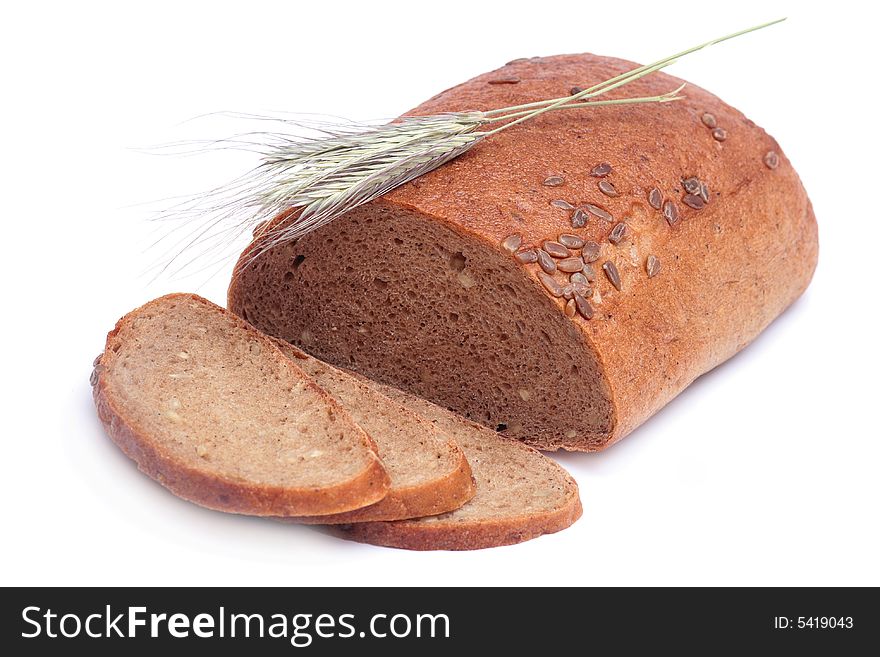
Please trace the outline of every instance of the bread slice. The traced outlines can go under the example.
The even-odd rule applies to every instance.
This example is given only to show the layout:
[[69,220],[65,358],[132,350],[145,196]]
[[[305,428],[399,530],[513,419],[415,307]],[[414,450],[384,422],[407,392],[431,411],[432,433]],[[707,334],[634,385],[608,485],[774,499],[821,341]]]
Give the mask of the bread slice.
[[194,294],[172,294],[150,302],[124,316],[108,335],[105,351],[96,362],[92,377],[93,393],[99,416],[112,440],[147,474],[178,496],[212,509],[257,515],[322,515],[350,511],[382,500],[390,483],[370,438],[333,399],[318,387],[266,337],[238,317]]
[[298,522],[329,524],[412,518],[448,512],[459,507],[473,497],[476,489],[470,468],[463,452],[449,435],[440,431],[433,423],[384,395],[365,382],[306,354],[288,343],[277,341],[279,348],[343,406],[352,417],[374,440],[386,471],[390,478],[391,486],[386,496],[376,504],[349,512],[327,516],[298,518]]
[[459,509],[440,515],[403,521],[358,523],[337,527],[343,537],[366,543],[415,550],[471,550],[518,543],[567,528],[581,516],[582,510],[577,484],[569,474],[554,461],[516,440],[502,437],[495,432],[414,395],[370,381],[371,386],[433,422],[443,431],[453,436],[467,456],[477,483],[477,494]]

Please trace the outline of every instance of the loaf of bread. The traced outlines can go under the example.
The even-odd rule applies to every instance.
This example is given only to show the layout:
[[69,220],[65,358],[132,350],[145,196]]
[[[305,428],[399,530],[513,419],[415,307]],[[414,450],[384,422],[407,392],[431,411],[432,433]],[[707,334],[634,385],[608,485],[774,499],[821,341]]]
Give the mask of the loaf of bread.
[[[774,139],[732,107],[702,89],[688,85],[683,101],[550,113],[484,140],[465,155],[298,240],[274,249],[251,262],[260,238],[243,254],[229,290],[229,308],[265,332],[291,342],[322,359],[417,394],[504,433],[544,449],[601,450],[629,433],[697,378],[747,345],[807,287],[817,260],[817,228],[809,200],[790,162]],[[631,63],[588,54],[518,60],[435,96],[409,114],[503,107],[564,95],[575,85],[588,86],[634,67]],[[654,96],[677,87],[681,81],[657,72],[627,86],[625,95]]]
[[370,438],[337,402],[280,352],[275,343],[232,314],[196,295],[176,294],[156,299],[125,315],[108,335],[105,350],[96,361],[91,380],[98,414],[112,440],[147,474],[178,496],[206,507],[228,512],[274,516],[338,514],[373,504],[384,498],[391,484]]

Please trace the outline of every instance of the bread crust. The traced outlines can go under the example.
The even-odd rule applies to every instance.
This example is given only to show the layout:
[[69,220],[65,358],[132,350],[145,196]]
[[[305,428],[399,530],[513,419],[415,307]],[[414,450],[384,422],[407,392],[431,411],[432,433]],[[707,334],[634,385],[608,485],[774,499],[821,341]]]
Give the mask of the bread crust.
[[[378,456],[373,441],[352,420],[351,425],[360,433],[365,446],[373,456],[363,471],[350,480],[333,486],[317,488],[283,487],[225,478],[188,466],[165,453],[160,445],[138,426],[137,420],[129,415],[115,397],[104,375],[107,365],[104,360],[117,334],[142,308],[138,308],[123,316],[108,335],[105,352],[95,365],[93,395],[99,418],[112,441],[137,464],[140,470],[178,496],[205,507],[221,511],[262,516],[293,515],[321,515],[344,512],[375,503],[384,497],[391,483]],[[265,344],[267,357],[275,358],[280,367],[290,367],[297,370],[306,384],[341,415],[348,415],[325,391],[317,386],[277,349],[274,343],[238,317],[196,295],[190,294],[171,294],[151,302],[175,299],[193,301],[218,310]]]
[[342,513],[319,516],[315,515],[283,518],[300,524],[327,525],[403,520],[441,514],[459,508],[474,496],[476,489],[469,465],[463,453],[459,450],[459,461],[455,470],[441,478],[424,485],[401,488],[390,488],[383,499],[369,506]]
[[347,539],[375,545],[420,551],[436,550],[459,551],[483,549],[521,543],[546,534],[555,533],[567,528],[582,516],[582,507],[575,482],[570,480],[574,488],[565,505],[551,513],[532,516],[522,516],[514,518],[492,519],[466,523],[446,523],[438,521],[429,524],[416,521],[372,522],[337,526],[333,528],[336,534]]
[[[623,106],[551,113],[491,137],[458,158],[373,202],[373,207],[411,211],[501,252],[501,241],[511,234],[522,235],[523,245],[536,245],[570,231],[602,245],[602,256],[596,263],[599,300],[594,297],[595,316],[589,320],[573,317],[582,346],[595,354],[613,412],[609,430],[600,435],[564,436],[561,427],[525,439],[539,448],[596,451],[615,443],[655,413],[698,377],[740,351],[807,288],[818,259],[817,225],[809,199],[797,175],[778,143],[740,112],[697,86],[687,85],[684,100],[673,103]],[[565,95],[572,85],[590,85],[635,67],[635,63],[583,54],[519,60],[445,91],[408,113],[414,115],[502,107]],[[582,229],[572,230],[568,215],[549,203],[555,199],[600,205],[614,216],[610,223],[593,217]],[[628,85],[622,96],[655,96],[675,88],[683,81],[658,72]],[[709,184],[709,202],[700,211],[683,204],[682,180],[693,175]],[[602,195],[589,171],[599,163],[610,162],[618,197]],[[654,187],[677,206],[681,219],[672,225],[647,200]],[[543,303],[549,300],[563,314],[564,300],[551,298],[540,282],[538,264],[520,268]],[[616,290],[598,268],[607,259],[619,268],[623,289]],[[229,290],[229,307],[238,313],[245,294],[235,278]],[[608,235],[619,220],[628,222],[627,237],[618,245],[609,244]],[[662,262],[662,271],[650,279],[644,271],[648,254]],[[708,112],[727,135],[720,141],[701,119]],[[560,188],[541,185],[549,175],[565,176]],[[490,84],[501,77],[521,80],[515,84]],[[764,159],[771,151],[778,159],[772,168]],[[253,252],[251,248],[243,254],[240,267]]]

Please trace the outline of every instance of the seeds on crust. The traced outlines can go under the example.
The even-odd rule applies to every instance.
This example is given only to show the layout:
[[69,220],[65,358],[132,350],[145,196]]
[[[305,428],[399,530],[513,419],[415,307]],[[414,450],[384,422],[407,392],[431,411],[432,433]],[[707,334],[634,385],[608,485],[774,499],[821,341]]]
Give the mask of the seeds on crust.
[[599,218],[609,222],[613,220],[613,218],[611,214],[605,210],[593,204],[587,203],[583,207],[589,212]]
[[545,240],[542,245],[544,250],[550,255],[555,258],[567,258],[570,254],[569,250],[562,244],[558,242],[550,240]]
[[509,84],[517,84],[522,80],[517,76],[507,76],[505,77],[495,78],[488,81],[488,84],[492,85]]
[[582,257],[586,263],[591,263],[598,259],[600,252],[600,245],[594,241],[586,241],[582,248]]
[[722,142],[727,139],[727,131],[722,128],[716,128],[712,131],[712,135],[715,140]]
[[580,282],[572,282],[569,287],[574,294],[578,294],[586,298],[589,297],[592,291],[589,284]]
[[[709,202],[709,190],[707,185],[697,177],[690,177],[682,181],[683,186],[687,195],[683,200],[686,204],[695,209],[701,209],[705,204]],[[688,196],[696,198],[700,200],[689,199]]]
[[584,263],[581,257],[570,257],[557,262],[557,266],[560,271],[567,273],[573,273],[583,271]]
[[558,298],[563,297],[563,288],[558,281],[548,274],[544,272],[538,272],[539,279],[545,288],[553,297]]
[[573,228],[582,228],[586,224],[587,218],[587,214],[582,208],[577,208],[571,218],[571,224]]
[[622,241],[626,234],[627,228],[627,223],[621,222],[616,224],[609,235],[609,241],[613,244],[617,245]]
[[582,272],[589,282],[595,281],[595,271],[591,265],[585,264]]
[[577,311],[583,318],[588,320],[592,318],[594,314],[593,308],[585,298],[579,294],[575,294],[573,299],[575,303]]
[[573,234],[560,234],[557,239],[559,243],[570,249],[580,249],[585,245],[585,240],[578,236]]
[[522,244],[522,236],[518,234],[511,234],[502,240],[501,246],[504,251],[511,254],[516,252]]
[[97,384],[98,376],[98,368],[99,367],[95,366],[90,375],[89,381],[91,386],[93,387]]
[[97,355],[93,361],[93,367],[96,367],[100,362],[104,354],[104,352],[102,352]]
[[612,172],[612,168],[610,163],[604,162],[593,168],[590,172],[590,176],[595,177],[604,177],[608,175]]
[[690,177],[683,180],[682,183],[685,190],[688,194],[696,195],[700,193],[700,180],[696,177]]
[[648,277],[652,278],[658,274],[661,269],[661,265],[660,261],[657,257],[653,255],[648,255],[646,262],[646,269]]
[[771,150],[767,152],[764,156],[763,161],[768,168],[772,170],[777,168],[779,163],[779,157],[776,152]]
[[702,197],[694,194],[688,194],[683,197],[682,202],[693,209],[698,210],[702,209],[706,205]]
[[573,317],[576,313],[576,306],[575,301],[572,297],[566,304],[564,310],[564,314],[569,318]]
[[658,188],[654,187],[649,191],[648,196],[648,201],[650,206],[656,210],[660,210],[662,205],[662,194]]
[[615,187],[610,181],[606,180],[602,180],[598,182],[598,187],[601,192],[607,196],[611,197],[615,197],[619,196],[619,194]]
[[679,212],[677,206],[674,202],[667,200],[663,205],[663,214],[670,226],[671,226],[677,223],[679,219]]
[[560,186],[564,184],[564,177],[557,175],[553,175],[544,179],[543,184],[544,186],[555,187]]
[[717,121],[714,115],[708,112],[704,112],[701,118],[702,123],[708,128],[713,129],[717,127]]
[[584,88],[577,86],[573,86],[570,90],[570,95],[575,95],[584,91]]
[[618,291],[621,290],[621,281],[618,269],[614,263],[610,261],[605,261],[602,266],[606,276],[611,283]]
[[514,257],[517,261],[522,264],[531,264],[537,262],[538,256],[535,249],[531,248],[517,252]]
[[549,274],[556,273],[557,267],[556,263],[545,250],[539,249],[536,254],[537,256],[537,262],[543,271]]
[[558,208],[569,211],[575,209],[575,206],[566,201],[562,199],[558,199],[551,201],[551,205]]

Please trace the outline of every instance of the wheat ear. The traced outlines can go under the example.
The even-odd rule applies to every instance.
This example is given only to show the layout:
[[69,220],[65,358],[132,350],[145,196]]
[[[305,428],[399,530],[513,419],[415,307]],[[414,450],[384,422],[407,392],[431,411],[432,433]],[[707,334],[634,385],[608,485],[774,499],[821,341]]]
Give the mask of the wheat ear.
[[[720,37],[619,75],[569,96],[485,111],[453,112],[439,115],[406,117],[379,127],[350,123],[322,126],[318,138],[306,139],[283,133],[258,133],[260,140],[226,140],[224,146],[258,150],[263,159],[256,169],[238,180],[168,210],[164,215],[199,219],[198,226],[179,243],[183,248],[162,268],[163,272],[175,262],[180,252],[219,239],[227,243],[254,229],[261,238],[259,248],[252,253],[252,260],[270,248],[297,239],[357,207],[460,156],[482,140],[548,112],[567,109],[584,109],[628,104],[672,102],[679,99],[684,85],[659,96],[596,100],[600,96],[667,67],[687,55],[707,47],[779,23],[783,18]],[[286,220],[269,224],[269,220],[286,213]]]

